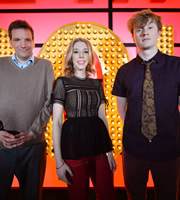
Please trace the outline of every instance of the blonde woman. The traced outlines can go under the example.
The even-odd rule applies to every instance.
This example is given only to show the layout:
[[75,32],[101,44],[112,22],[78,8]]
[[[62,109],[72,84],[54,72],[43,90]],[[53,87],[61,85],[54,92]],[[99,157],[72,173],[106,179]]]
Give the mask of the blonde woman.
[[[89,78],[90,74],[96,72],[93,68],[94,61],[94,57],[91,45],[86,39],[78,38],[71,42],[64,58],[65,76],[57,78],[53,94],[53,138],[57,172],[58,178],[68,184],[69,194],[71,200],[88,200],[89,184],[89,178],[91,178],[93,184],[98,198],[100,200],[115,200],[116,198],[115,191],[113,186],[112,175],[116,168],[116,164],[112,154],[112,147],[111,140],[108,133],[108,126],[104,111],[104,106],[105,98],[101,82],[98,80]],[[63,112],[64,107],[67,117],[67,119],[62,126]]]

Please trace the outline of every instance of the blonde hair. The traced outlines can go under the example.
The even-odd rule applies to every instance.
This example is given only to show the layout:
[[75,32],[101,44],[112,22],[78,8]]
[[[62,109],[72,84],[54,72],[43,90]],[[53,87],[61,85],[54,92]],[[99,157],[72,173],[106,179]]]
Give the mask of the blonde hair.
[[95,69],[93,67],[95,59],[94,56],[91,43],[87,40],[83,38],[77,38],[71,41],[67,50],[65,54],[64,55],[64,72],[65,76],[70,77],[74,76],[75,72],[73,64],[72,56],[73,52],[73,50],[75,43],[80,42],[84,42],[87,46],[89,54],[89,60],[88,64],[86,68],[86,76],[89,77],[91,73],[95,74]]
[[142,10],[138,12],[137,12],[134,14],[132,16],[128,21],[127,23],[127,27],[128,29],[131,33],[133,36],[134,30],[134,29],[138,27],[138,28],[142,27],[143,28],[147,24],[150,19],[152,23],[153,22],[156,23],[157,26],[159,31],[163,30],[162,29],[162,22],[161,17],[155,14],[149,9],[144,9],[146,10]]

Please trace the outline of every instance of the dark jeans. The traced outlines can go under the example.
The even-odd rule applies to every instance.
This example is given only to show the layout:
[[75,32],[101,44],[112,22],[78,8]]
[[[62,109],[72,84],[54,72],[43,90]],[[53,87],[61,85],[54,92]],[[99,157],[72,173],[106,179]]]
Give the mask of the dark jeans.
[[72,179],[72,183],[70,186],[68,185],[70,199],[73,200],[87,200],[89,199],[88,194],[89,196],[89,178],[91,178],[93,184],[95,189],[98,200],[116,200],[116,195],[115,190],[113,184],[112,173],[109,166],[108,160],[106,155],[99,155],[101,156],[97,156],[85,158],[78,160],[66,160],[67,164],[69,165],[72,170],[74,175],[71,179]]
[[147,184],[149,171],[151,171],[155,189],[155,195],[157,200],[176,200],[176,160],[164,162],[152,162],[141,160],[138,159],[130,155],[124,150],[123,151],[123,169],[125,184],[128,196],[128,200],[145,200],[146,198],[146,186]]
[[22,200],[40,200],[42,195],[42,187],[44,178],[46,162],[46,144],[47,143],[43,142],[41,143],[30,146],[27,146],[19,148],[9,149],[1,149],[0,152],[0,200],[7,200],[8,198],[8,194],[10,190],[14,175],[16,176],[19,182]]
[[180,200],[180,157],[178,157],[177,162],[177,200]]

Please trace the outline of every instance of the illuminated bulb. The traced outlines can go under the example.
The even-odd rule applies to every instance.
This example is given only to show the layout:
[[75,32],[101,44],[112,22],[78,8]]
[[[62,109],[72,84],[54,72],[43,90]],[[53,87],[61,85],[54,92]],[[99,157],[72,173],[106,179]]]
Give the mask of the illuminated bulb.
[[168,54],[171,54],[172,51],[170,50],[168,50]]
[[93,33],[96,34],[97,32],[97,30],[94,30]]
[[91,32],[91,30],[88,30],[87,33],[90,34]]
[[115,134],[113,133],[110,135],[113,137],[115,137]]
[[103,57],[101,53],[99,56],[99,58],[102,58]]
[[60,66],[58,66],[58,69],[61,70],[63,68]]
[[104,38],[101,36],[98,38],[101,40]]
[[91,28],[91,24],[88,24],[87,27],[90,28]]
[[59,33],[57,34],[62,34],[62,31],[60,30],[56,31]]
[[106,60],[105,63],[108,64],[109,64],[109,60]]
[[111,115],[112,118],[115,118],[115,115]]
[[121,134],[119,133],[116,135],[119,137],[121,137]]
[[98,32],[101,34],[104,32],[101,30]]
[[84,34],[85,34],[85,30],[82,30],[81,33]]
[[98,38],[95,36],[92,38],[95,40]]
[[93,46],[97,46],[97,43],[93,43]]
[[105,57],[108,58],[109,56],[109,54],[106,54]]
[[123,58],[126,58],[128,56],[125,54],[123,54]]
[[85,24],[82,24],[81,28],[82,26],[83,30],[85,28]]
[[48,46],[50,46],[50,43],[48,42],[45,44]]
[[56,39],[53,35],[52,40],[54,40],[55,42]]
[[113,42],[112,41],[111,46],[114,46],[115,43]]
[[78,23],[76,26],[77,30],[80,26]]
[[103,50],[103,48],[100,48],[99,51],[102,52]]
[[89,36],[86,38],[89,40],[92,38]]
[[116,62],[113,60],[110,62],[113,64]]
[[107,52],[110,50],[107,48],[104,50]]
[[79,30],[76,30],[76,34],[79,34]]
[[63,62],[59,60],[58,59],[58,63],[61,64]]
[[106,42],[105,45],[108,46],[109,44],[109,42]]
[[115,56],[115,54],[112,54],[111,57],[114,58]]
[[111,51],[114,52],[115,50],[115,48],[112,48]]
[[101,46],[104,44],[101,42],[98,44]]
[[71,31],[68,32],[72,35],[73,33],[72,29]]
[[121,131],[121,128],[119,127],[117,127],[117,130]]
[[112,143],[115,144],[117,142],[113,139],[112,138]]
[[106,29],[105,34],[108,34],[110,32],[107,30]]

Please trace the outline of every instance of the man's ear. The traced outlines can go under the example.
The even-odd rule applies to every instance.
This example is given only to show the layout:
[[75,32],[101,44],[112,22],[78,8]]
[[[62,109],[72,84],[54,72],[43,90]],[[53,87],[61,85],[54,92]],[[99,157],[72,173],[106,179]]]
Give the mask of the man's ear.
[[161,31],[158,31],[159,38],[161,35]]
[[9,42],[12,48],[13,48],[12,40],[10,38]]

